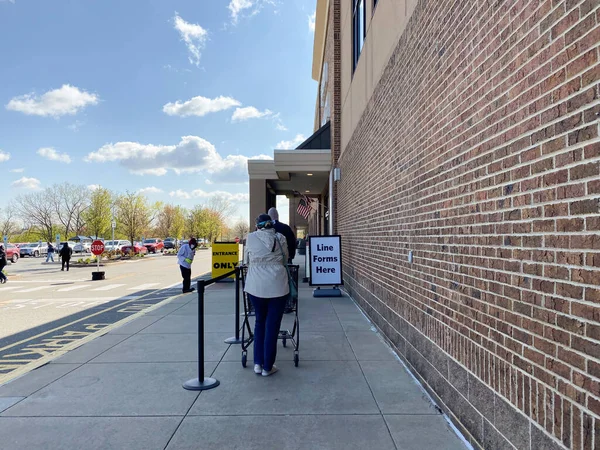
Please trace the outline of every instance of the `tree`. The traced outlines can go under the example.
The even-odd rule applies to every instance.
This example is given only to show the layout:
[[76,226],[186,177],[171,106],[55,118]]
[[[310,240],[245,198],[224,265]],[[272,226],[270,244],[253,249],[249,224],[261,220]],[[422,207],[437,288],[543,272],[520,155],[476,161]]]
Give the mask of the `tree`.
[[51,243],[54,239],[54,233],[56,225],[55,209],[53,205],[53,199],[47,190],[19,196],[16,200],[18,211],[24,223],[37,230],[40,238]]
[[185,222],[186,210],[180,206],[176,206],[173,210],[173,219],[171,225],[169,229],[169,235],[179,239],[183,237],[185,226]]
[[117,200],[116,205],[117,225],[120,231],[132,242],[138,237],[148,231],[152,221],[152,213],[151,208],[148,204],[145,196],[141,194],[132,193],[127,190],[126,194],[120,196]]
[[83,212],[82,217],[87,226],[88,234],[95,237],[102,237],[107,236],[111,228],[112,210],[113,203],[112,194],[108,189],[102,188],[98,188],[91,193],[90,206]]
[[16,208],[10,203],[7,207],[0,211],[0,240],[4,235],[8,236],[10,241],[11,236],[16,234],[19,231],[17,225],[16,217],[17,213]]
[[234,234],[242,240],[246,237],[249,231],[249,227],[247,221],[241,220],[240,220],[234,224],[233,227]]
[[65,238],[68,238],[73,231],[80,232],[84,226],[84,222],[85,212],[89,205],[89,190],[84,186],[73,185],[69,183],[62,183],[64,184],[54,186],[48,190],[48,195],[52,202],[56,216],[64,228]]

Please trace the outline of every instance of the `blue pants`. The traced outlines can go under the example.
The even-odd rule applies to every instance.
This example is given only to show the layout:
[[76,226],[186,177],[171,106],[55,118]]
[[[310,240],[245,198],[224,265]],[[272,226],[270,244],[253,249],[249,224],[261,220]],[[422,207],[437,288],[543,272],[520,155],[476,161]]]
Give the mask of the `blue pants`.
[[50,259],[53,263],[54,262],[53,253],[54,252],[48,252],[47,257],[45,262],[48,262]]
[[281,323],[286,303],[287,295],[275,298],[262,298],[247,294],[254,307],[255,311],[254,348],[254,364],[258,364],[262,366],[264,370],[270,371],[275,361],[277,352],[277,342]]

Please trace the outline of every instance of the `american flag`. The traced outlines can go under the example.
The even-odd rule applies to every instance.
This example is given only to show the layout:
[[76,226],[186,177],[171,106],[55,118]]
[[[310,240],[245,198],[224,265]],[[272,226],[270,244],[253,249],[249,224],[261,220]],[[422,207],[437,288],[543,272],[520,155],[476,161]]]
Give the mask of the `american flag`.
[[309,198],[303,195],[301,195],[297,209],[298,214],[304,218],[304,219],[308,219],[309,216],[312,211],[312,205],[311,207],[312,199]]

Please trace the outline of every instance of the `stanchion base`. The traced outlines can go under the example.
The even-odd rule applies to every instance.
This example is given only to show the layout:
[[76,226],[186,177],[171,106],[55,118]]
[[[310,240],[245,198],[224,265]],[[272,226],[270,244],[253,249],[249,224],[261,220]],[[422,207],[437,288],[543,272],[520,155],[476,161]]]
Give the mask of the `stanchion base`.
[[220,382],[216,379],[208,377],[205,377],[201,383],[198,378],[193,379],[189,380],[183,384],[183,388],[187,390],[206,390],[214,388],[219,386]]
[[247,338],[245,341],[240,338],[231,337],[225,340],[224,339],[224,343],[229,344],[241,344],[249,341],[248,340]]

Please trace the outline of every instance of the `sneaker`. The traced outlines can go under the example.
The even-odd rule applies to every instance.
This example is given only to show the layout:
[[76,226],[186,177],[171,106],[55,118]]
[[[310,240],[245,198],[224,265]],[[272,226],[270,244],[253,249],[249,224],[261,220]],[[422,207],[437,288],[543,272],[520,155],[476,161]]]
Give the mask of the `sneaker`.
[[273,365],[271,370],[269,371],[262,370],[262,376],[265,377],[269,376],[277,372],[278,370],[278,368],[274,365]]
[[254,367],[254,371],[255,373],[260,375],[261,374],[263,370],[262,371],[262,366],[259,364],[255,364]]

